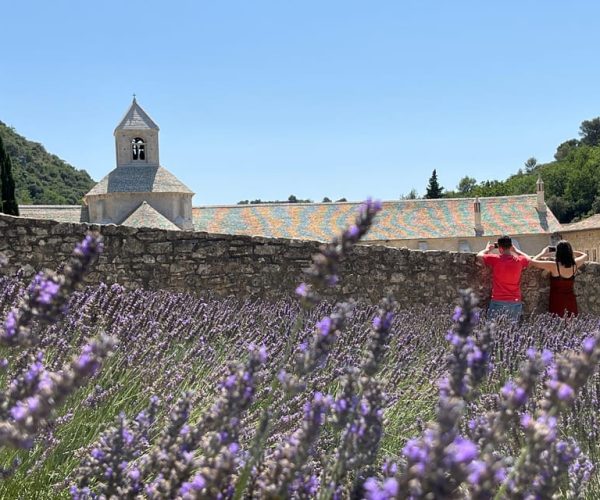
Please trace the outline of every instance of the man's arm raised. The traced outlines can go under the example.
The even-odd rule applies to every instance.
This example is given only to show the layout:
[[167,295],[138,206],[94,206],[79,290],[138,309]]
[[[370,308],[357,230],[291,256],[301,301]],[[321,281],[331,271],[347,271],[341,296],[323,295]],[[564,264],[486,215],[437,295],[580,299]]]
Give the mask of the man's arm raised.
[[476,254],[476,256],[479,260],[483,260],[484,256],[490,253],[493,248],[494,248],[494,244],[488,241],[486,248],[483,249]]

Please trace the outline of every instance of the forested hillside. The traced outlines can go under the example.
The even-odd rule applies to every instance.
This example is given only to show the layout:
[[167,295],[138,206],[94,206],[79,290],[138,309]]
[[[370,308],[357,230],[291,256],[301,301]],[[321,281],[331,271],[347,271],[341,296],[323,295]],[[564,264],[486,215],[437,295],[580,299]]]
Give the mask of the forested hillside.
[[11,157],[16,188],[16,197],[19,204],[80,204],[83,196],[93,187],[95,183],[85,170],[78,170],[55,155],[48,153],[42,145],[28,140],[0,121],[0,131],[6,151]]
[[559,145],[554,156],[556,161],[544,164],[538,164],[534,157],[525,162],[524,167],[504,181],[497,180],[478,182],[475,178],[469,177],[462,178],[456,190],[445,193],[447,197],[482,196],[497,196],[535,193],[537,179],[540,175],[544,182],[546,202],[561,223],[572,222],[596,213],[600,213],[600,117],[582,122],[579,133],[581,139],[570,139]]

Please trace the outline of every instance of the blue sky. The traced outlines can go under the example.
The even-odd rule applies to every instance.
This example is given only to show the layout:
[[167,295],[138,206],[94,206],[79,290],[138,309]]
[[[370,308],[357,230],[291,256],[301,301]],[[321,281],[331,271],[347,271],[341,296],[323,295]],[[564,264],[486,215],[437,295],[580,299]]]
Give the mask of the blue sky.
[[600,2],[590,1],[349,1],[135,1],[21,1],[2,5],[3,54],[0,63],[0,120],[98,180],[115,167],[113,130],[131,103],[132,93],[160,127],[160,161],[195,192],[194,205],[235,203],[242,199],[286,199],[290,194],[319,201],[324,197],[360,200],[370,196],[391,201],[415,188],[422,195],[434,168],[443,187],[454,188],[465,174],[480,180],[507,178],[532,155],[542,162],[551,161],[559,143],[578,136],[580,122],[600,115],[600,71],[597,36]]

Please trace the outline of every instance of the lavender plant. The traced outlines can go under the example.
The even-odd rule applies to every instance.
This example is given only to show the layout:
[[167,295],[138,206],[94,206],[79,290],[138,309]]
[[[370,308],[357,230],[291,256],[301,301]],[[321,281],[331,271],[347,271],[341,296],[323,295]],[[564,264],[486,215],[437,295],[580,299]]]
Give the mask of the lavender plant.
[[[40,351],[35,354],[25,350],[16,369],[22,368],[10,382],[7,390],[0,392],[0,445],[30,448],[37,432],[51,417],[55,409],[77,388],[82,385],[97,372],[103,360],[113,348],[113,340],[107,336],[102,336],[83,347],[79,355],[59,372],[48,371],[43,364],[44,353]],[[9,311],[0,336],[0,343],[10,347],[19,346],[34,347],[39,341],[34,329],[37,325],[57,322],[64,314],[67,301],[103,248],[100,235],[89,234],[75,249],[69,262],[61,275],[48,271],[37,274],[27,289],[27,294],[20,296],[20,304]]]
[[287,439],[283,440],[265,465],[264,471],[258,481],[259,497],[274,499],[287,497],[294,492],[290,487],[294,481],[299,482],[296,476],[301,467],[310,456],[311,450],[320,433],[325,414],[331,404],[331,397],[325,396],[321,392],[316,392],[311,401],[306,403],[304,407],[304,414],[301,426]]
[[[3,420],[18,425],[10,410],[26,417],[15,435],[29,434],[29,451],[16,454],[8,449],[0,450],[0,467],[12,475],[0,481],[2,497],[40,497],[46,490],[76,498],[428,498],[509,498],[595,495],[585,488],[596,472],[600,378],[596,372],[598,318],[581,316],[566,324],[546,315],[532,318],[520,325],[499,321],[496,326],[480,322],[471,294],[465,293],[451,321],[449,311],[420,307],[398,311],[390,300],[376,308],[360,301],[336,305],[322,299],[337,284],[344,255],[370,225],[380,205],[370,201],[361,209],[356,224],[316,256],[305,284],[298,289],[303,307],[288,298],[273,302],[181,294],[164,291],[127,290],[118,285],[100,285],[67,293],[58,309],[64,320],[47,319],[40,305],[40,317],[12,314],[23,326],[2,352],[22,344],[22,354],[10,355],[0,379],[9,382]],[[60,418],[36,417],[26,405],[49,373],[77,372],[82,376],[95,372],[94,387],[66,395]],[[55,289],[40,279],[31,289],[19,278],[0,277],[0,315],[17,309],[16,300],[28,305],[32,293],[41,304]],[[110,362],[100,372],[87,339],[103,331],[116,340]],[[140,414],[149,394],[161,394],[161,404]],[[267,349],[248,349],[250,341]],[[568,354],[583,344],[582,354]],[[438,381],[439,393],[435,398],[433,381]]]
[[135,461],[148,446],[149,432],[155,420],[158,404],[158,397],[152,397],[148,409],[139,413],[134,420],[128,420],[124,414],[120,414],[114,427],[104,432],[85,458],[75,473],[75,483],[69,488],[73,499],[84,500],[91,497],[133,499],[141,492],[141,473]]
[[38,273],[28,287],[26,299],[22,300],[20,305],[9,312],[6,319],[3,332],[0,332],[0,343],[7,345],[22,345],[37,343],[33,322],[50,323],[58,321],[64,312],[64,308],[71,294],[81,282],[85,274],[96,260],[103,249],[102,239],[99,235],[91,233],[85,237],[83,241],[76,246],[69,263],[65,265],[62,274],[47,270]]
[[[281,443],[264,463],[258,466],[255,476],[257,488],[265,495],[270,497],[290,494],[304,487],[304,482],[298,477],[319,435],[319,428],[322,422],[320,415],[323,396],[319,391],[311,400],[304,402],[304,417],[302,426],[289,437],[284,437]],[[340,260],[359,240],[369,229],[377,213],[381,208],[381,203],[368,199],[360,208],[355,223],[339,237],[334,238],[330,244],[321,246],[319,253],[313,256],[313,263],[307,271],[309,282],[300,284],[296,290],[305,308],[312,308],[319,300],[319,290],[335,286],[339,279],[338,272]],[[280,396],[284,402],[307,389],[304,378],[317,368],[322,367],[351,314],[354,304],[349,302],[337,303],[332,313],[322,318],[316,325],[314,334],[310,342],[302,342],[298,348],[293,369],[289,374],[284,368],[280,369],[277,376],[283,392]],[[262,461],[265,439],[269,432],[269,422],[274,416],[269,404],[261,418],[252,453],[236,489],[238,497],[243,493],[250,468]],[[300,449],[296,450],[285,443],[297,441],[299,434],[305,441]],[[314,414],[307,415],[307,408],[315,409]],[[296,485],[295,490],[289,488],[292,483]],[[329,396],[323,400],[329,401]],[[276,478],[276,484],[271,482]]]
[[[597,369],[600,351],[597,345],[600,333],[585,339],[581,353],[568,352],[555,362],[552,354],[546,350],[541,353],[530,348],[527,353],[529,358],[516,381],[508,381],[496,398],[497,409],[471,420],[469,426],[471,437],[459,433],[466,404],[478,396],[477,387],[485,377],[491,350],[492,329],[486,328],[475,337],[471,334],[478,317],[473,312],[474,299],[464,292],[462,305],[454,313],[455,327],[446,335],[454,349],[448,364],[449,374],[440,381],[440,393],[436,421],[428,425],[420,438],[408,440],[403,452],[404,458],[399,467],[381,483],[372,477],[365,484],[368,498],[551,498],[559,491],[566,491],[568,498],[581,493],[593,467],[572,439],[559,440],[557,416],[575,399],[576,391],[584,386]],[[515,458],[506,444],[506,435],[516,423],[523,430]],[[544,394],[540,400],[530,402],[537,409],[533,416],[525,410],[546,367],[547,371]]]
[[[333,420],[341,431],[338,445],[332,455],[331,463],[322,486],[320,496],[324,498],[343,495],[362,496],[362,484],[372,472],[372,466],[376,459],[383,430],[383,415],[385,400],[382,385],[375,377],[380,368],[389,344],[395,304],[392,299],[387,298],[382,301],[377,315],[373,321],[371,330],[367,340],[367,346],[360,370],[352,367],[348,368],[342,382],[341,394],[335,402]],[[354,486],[350,487],[344,484],[345,476],[355,473]]]
[[[232,488],[231,478],[235,470],[237,454],[239,450],[239,426],[242,417],[252,403],[261,367],[267,360],[266,349],[251,345],[248,360],[245,364],[231,366],[230,374],[221,383],[221,395],[208,411],[194,427],[186,424],[189,412],[189,394],[181,402],[159,444],[150,454],[150,460],[144,464],[144,476],[155,477],[145,490],[150,498],[171,498],[177,495],[192,496],[214,496],[223,495]],[[197,460],[194,456],[195,450],[202,450],[202,455]]]

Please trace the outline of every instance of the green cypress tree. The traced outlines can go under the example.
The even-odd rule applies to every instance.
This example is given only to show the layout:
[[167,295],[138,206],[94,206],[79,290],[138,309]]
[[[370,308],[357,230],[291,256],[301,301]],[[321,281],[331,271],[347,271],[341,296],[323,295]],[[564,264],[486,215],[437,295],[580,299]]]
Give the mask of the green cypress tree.
[[18,205],[15,196],[15,184],[12,172],[12,165],[10,157],[4,148],[4,144],[0,135],[0,183],[1,187],[0,196],[0,211],[10,215],[18,216],[19,214]]
[[444,188],[439,185],[437,178],[437,174],[435,169],[434,169],[431,177],[428,184],[425,196],[426,199],[434,199],[442,197]]

